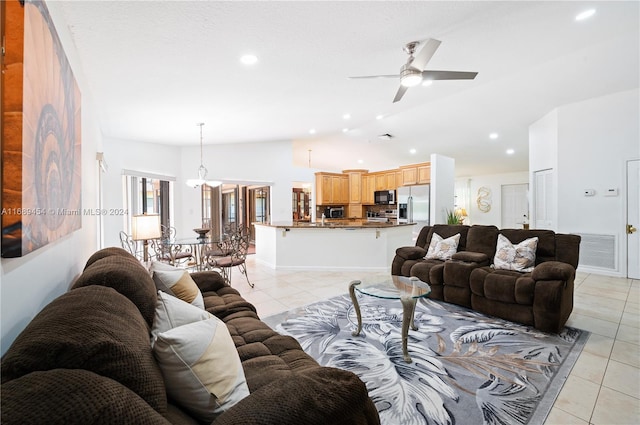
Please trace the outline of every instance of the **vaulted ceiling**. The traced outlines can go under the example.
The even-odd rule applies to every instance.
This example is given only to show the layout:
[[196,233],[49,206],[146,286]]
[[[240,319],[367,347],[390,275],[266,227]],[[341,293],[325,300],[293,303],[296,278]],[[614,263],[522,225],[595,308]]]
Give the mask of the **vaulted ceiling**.
[[[428,160],[431,152],[455,157],[457,176],[528,170],[528,126],[559,105],[639,87],[639,3],[635,1],[495,1],[353,1],[248,2],[244,1],[58,1],[49,8],[68,25],[105,136],[115,138],[184,146],[199,144],[199,122],[204,122],[204,144],[294,140],[294,159],[298,165],[330,170],[357,168],[377,170]],[[426,69],[479,72],[474,81],[436,81],[430,86],[411,87],[400,102],[392,103],[399,81],[395,79],[353,80],[350,76],[396,74],[408,58],[401,48],[408,42],[433,38],[443,41]],[[253,53],[259,61],[250,67],[239,62],[241,55]],[[593,17],[577,22],[575,16],[588,9],[596,9]],[[394,137],[383,141],[377,136],[387,133]]]

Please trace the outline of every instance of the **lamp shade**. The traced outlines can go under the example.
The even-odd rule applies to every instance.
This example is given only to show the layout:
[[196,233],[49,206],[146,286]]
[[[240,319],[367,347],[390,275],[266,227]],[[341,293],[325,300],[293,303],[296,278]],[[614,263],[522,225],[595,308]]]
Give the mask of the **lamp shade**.
[[132,218],[132,238],[135,240],[144,240],[160,238],[161,236],[160,215],[156,214],[144,214],[140,215],[134,215]]

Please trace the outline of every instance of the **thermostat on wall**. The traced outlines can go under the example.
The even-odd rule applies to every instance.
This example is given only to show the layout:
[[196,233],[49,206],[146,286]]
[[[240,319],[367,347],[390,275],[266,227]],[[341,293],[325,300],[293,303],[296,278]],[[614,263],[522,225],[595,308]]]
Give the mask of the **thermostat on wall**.
[[605,190],[604,196],[618,196],[618,189],[616,188],[610,188]]
[[585,197],[586,196],[594,196],[595,194],[595,190],[593,189],[586,189],[583,192]]

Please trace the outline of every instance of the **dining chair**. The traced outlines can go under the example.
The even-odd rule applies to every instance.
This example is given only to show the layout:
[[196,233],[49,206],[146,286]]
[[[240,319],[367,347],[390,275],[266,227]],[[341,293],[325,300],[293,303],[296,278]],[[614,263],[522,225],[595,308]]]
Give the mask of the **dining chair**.
[[119,235],[121,243],[122,248],[126,250],[135,257],[139,259],[139,252],[137,252],[137,244],[135,240],[133,240],[132,236],[128,234],[124,231],[120,231]]
[[228,255],[221,257],[208,257],[208,264],[211,268],[220,270],[220,273],[226,282],[231,286],[231,272],[234,267],[238,267],[240,271],[245,277],[249,286],[253,288],[254,284],[250,282],[247,272],[246,263],[246,257],[249,246],[249,234],[242,231],[238,232],[238,231],[229,238],[231,251]]
[[195,261],[194,254],[189,250],[184,250],[180,245],[176,245],[171,242],[176,240],[176,230],[174,227],[170,226],[161,225],[161,238],[153,241],[152,245],[156,253],[156,259],[174,266],[178,266],[190,263]]

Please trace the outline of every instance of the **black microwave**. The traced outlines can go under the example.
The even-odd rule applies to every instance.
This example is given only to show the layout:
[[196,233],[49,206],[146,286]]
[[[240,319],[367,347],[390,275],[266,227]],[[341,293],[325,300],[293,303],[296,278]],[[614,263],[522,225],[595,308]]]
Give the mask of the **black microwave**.
[[395,190],[386,190],[382,191],[374,191],[374,200],[375,204],[387,205],[396,203],[395,194]]

